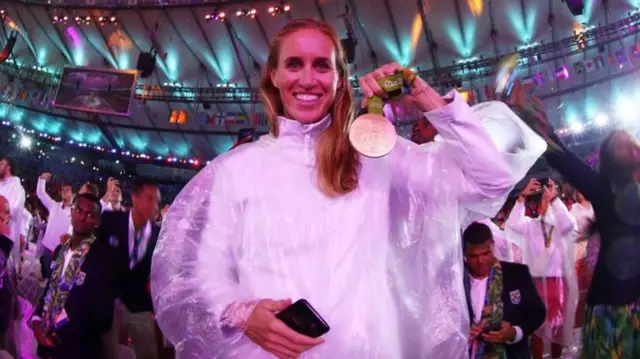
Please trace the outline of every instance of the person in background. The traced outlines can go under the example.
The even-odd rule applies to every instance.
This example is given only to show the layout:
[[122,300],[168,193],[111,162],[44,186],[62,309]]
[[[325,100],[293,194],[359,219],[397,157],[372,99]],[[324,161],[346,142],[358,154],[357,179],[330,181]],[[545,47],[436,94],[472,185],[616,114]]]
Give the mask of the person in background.
[[595,227],[595,214],[591,204],[580,191],[573,190],[573,204],[570,211],[576,220],[578,225],[578,234],[576,244],[576,271],[580,295],[576,315],[576,320],[575,327],[580,328],[584,326],[587,293],[590,286],[598,256],[600,249],[600,239]]
[[517,359],[530,358],[529,337],[541,326],[545,319],[546,309],[537,291],[527,266],[498,260],[493,252],[494,242],[491,229],[483,223],[473,222],[463,233],[465,268],[464,284],[468,307],[472,323],[470,333],[470,351],[472,359],[496,358]]
[[108,202],[110,206],[111,210],[116,211],[126,211],[126,210],[122,205],[123,198],[122,193],[121,187],[117,185],[112,187],[111,192],[109,196],[110,197]]
[[17,266],[21,261],[20,244],[20,237],[22,229],[22,218],[21,214],[24,208],[26,199],[25,192],[19,177],[15,176],[17,169],[15,161],[11,157],[5,156],[0,158],[0,195],[4,196],[9,202],[12,214],[10,226],[11,224],[10,238],[17,244],[13,246],[13,251],[12,255],[14,263]]
[[43,205],[49,212],[49,217],[43,239],[41,245],[41,251],[40,261],[43,280],[49,278],[53,251],[58,245],[60,241],[60,237],[67,233],[71,225],[71,210],[74,194],[72,186],[64,183],[61,188],[60,194],[62,201],[58,202],[52,199],[46,191],[46,186],[53,176],[49,173],[43,173],[38,180],[36,194]]
[[417,144],[421,145],[425,143],[433,142],[438,134],[437,130],[427,119],[421,118],[417,120],[412,129],[411,141]]
[[[98,232],[100,238],[107,240],[118,249],[118,255],[119,263],[126,275],[123,292],[120,300],[122,304],[120,313],[122,318],[122,324],[129,333],[137,359],[154,359],[158,358],[157,344],[159,340],[156,336],[152,300],[148,288],[151,265],[151,260],[157,241],[159,229],[153,221],[154,216],[158,209],[160,198],[160,193],[157,184],[152,180],[138,177],[133,183],[131,196],[132,202],[131,210],[127,212],[115,211],[104,213],[102,223]],[[120,324],[115,321],[112,331],[112,345],[116,345]]]
[[241,145],[249,143],[255,141],[255,137],[256,137],[254,128],[244,128],[239,130],[237,138],[231,149],[233,149]]
[[[81,187],[78,192],[78,196],[79,195],[87,193],[92,195],[96,197],[99,197],[99,189],[97,185],[93,183],[89,182],[85,182]],[[102,209],[104,212],[104,207]],[[101,204],[102,206],[102,201]]]
[[618,129],[613,131],[603,139],[599,149],[599,163],[596,171],[568,149],[556,133],[540,100],[534,97],[522,99],[520,115],[530,127],[546,139],[549,146],[544,156],[548,164],[557,171],[593,205],[600,242],[600,250],[588,294],[585,318],[582,335],[582,358],[640,358],[640,260],[640,247],[637,242],[640,237],[640,200],[638,188],[640,183],[640,145],[635,135],[626,130]]
[[22,251],[26,248],[31,241],[33,234],[34,225],[34,221],[33,217],[31,213],[31,208],[29,204],[25,204],[25,208],[23,209],[22,216],[23,216],[22,221],[21,241]]
[[117,249],[106,241],[97,239],[94,233],[100,224],[101,212],[99,199],[89,194],[81,194],[74,199],[71,217],[73,232],[70,240],[56,247],[53,254],[52,274],[30,321],[38,344],[38,356],[42,359],[104,359],[106,351],[102,342],[102,335],[108,331],[112,325],[114,301],[121,290],[122,276],[117,261]]
[[[528,265],[534,278],[539,293],[546,305],[547,314],[545,323],[532,338],[533,359],[543,359],[544,341],[551,341],[552,358],[560,358],[564,347],[571,339],[575,309],[578,297],[574,266],[573,244],[577,229],[577,223],[557,194],[557,187],[551,179],[542,184],[537,179],[532,178],[521,193],[506,222],[506,234],[523,248],[523,263]],[[537,216],[531,217],[526,215],[525,204],[528,200],[536,208]]]
[[12,262],[11,256],[12,248],[15,244],[10,238],[10,229],[11,215],[9,202],[6,198],[0,195],[0,349],[5,350],[14,357],[18,357],[17,350],[17,330],[14,329],[14,322],[17,318],[16,274]]

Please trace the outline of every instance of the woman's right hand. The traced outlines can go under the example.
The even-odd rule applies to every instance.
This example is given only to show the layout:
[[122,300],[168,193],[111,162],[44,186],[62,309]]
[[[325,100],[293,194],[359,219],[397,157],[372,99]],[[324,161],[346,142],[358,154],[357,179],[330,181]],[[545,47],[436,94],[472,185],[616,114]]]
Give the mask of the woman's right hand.
[[292,303],[290,299],[284,300],[278,300],[264,299],[258,303],[249,317],[246,323],[245,334],[255,343],[265,350],[275,355],[279,358],[297,358],[304,352],[317,345],[324,343],[324,339],[320,338],[312,338],[298,333],[291,329],[281,321],[275,317],[276,314],[288,307]]

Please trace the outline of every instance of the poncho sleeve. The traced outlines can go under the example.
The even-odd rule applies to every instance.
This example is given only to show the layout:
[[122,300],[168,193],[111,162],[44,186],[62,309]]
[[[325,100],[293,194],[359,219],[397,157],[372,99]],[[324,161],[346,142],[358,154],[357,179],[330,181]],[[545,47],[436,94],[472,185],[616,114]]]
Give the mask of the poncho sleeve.
[[463,267],[461,235],[462,224],[475,220],[494,216],[504,204],[510,191],[524,176],[546,149],[544,141],[535,134],[503,103],[493,102],[469,107],[456,91],[447,96],[450,102],[444,108],[424,115],[438,130],[440,140],[430,144],[419,146],[401,139],[388,160],[393,172],[393,190],[390,198],[392,242],[389,264],[390,281],[398,306],[403,342],[403,357],[468,358],[469,317],[463,284]]
[[239,232],[240,206],[231,198],[233,178],[230,172],[225,170],[224,162],[216,159],[189,182],[175,200],[163,223],[153,258],[151,273],[151,289],[157,321],[164,335],[173,345],[181,358],[215,358],[221,356],[225,350],[233,350],[234,343],[241,339],[243,332],[232,325],[226,325],[222,317],[230,304],[251,302],[251,298],[239,289],[237,276],[234,272],[237,247],[241,237]]

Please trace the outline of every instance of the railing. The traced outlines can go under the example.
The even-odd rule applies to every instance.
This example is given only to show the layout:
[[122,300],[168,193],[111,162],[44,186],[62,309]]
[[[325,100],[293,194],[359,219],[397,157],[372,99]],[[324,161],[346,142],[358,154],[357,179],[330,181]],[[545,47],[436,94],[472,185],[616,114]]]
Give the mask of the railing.
[[[596,28],[550,44],[544,44],[518,51],[521,60],[519,67],[544,64],[622,39],[640,33],[640,13],[636,13],[615,23]],[[148,101],[194,102],[211,103],[260,103],[258,88],[238,88],[180,87],[156,85],[138,85],[136,89],[136,99]],[[468,63],[424,71],[420,71],[420,76],[431,85],[440,89],[453,87],[462,82],[471,82],[495,75],[495,68],[501,58],[494,57]],[[59,74],[52,73],[24,66],[20,66],[8,61],[0,65],[0,74],[26,81],[30,81],[50,87],[56,86],[59,80]],[[360,96],[360,91],[354,79],[356,94]],[[538,57],[539,61],[528,62],[534,56]],[[215,0],[207,3],[215,3]]]

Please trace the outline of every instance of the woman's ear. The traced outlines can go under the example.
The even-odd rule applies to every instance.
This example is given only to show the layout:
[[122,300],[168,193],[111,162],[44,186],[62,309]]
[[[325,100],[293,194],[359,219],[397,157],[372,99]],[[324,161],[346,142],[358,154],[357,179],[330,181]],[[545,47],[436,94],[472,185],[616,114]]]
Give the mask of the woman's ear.
[[277,79],[276,72],[275,70],[271,70],[270,73],[270,79],[272,83],[275,88],[279,88],[279,87],[276,80]]

